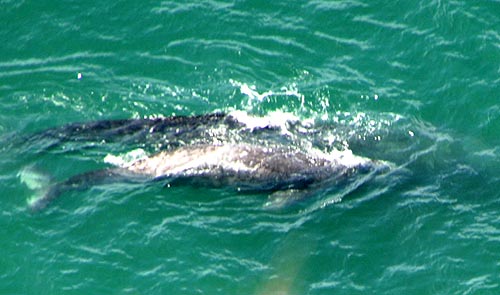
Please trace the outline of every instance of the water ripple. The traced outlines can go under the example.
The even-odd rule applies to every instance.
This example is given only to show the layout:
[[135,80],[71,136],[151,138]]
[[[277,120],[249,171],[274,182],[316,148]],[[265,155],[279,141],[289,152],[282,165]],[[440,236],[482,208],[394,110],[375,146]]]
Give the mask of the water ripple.
[[361,16],[357,16],[352,19],[356,21],[373,25],[384,28],[395,30],[403,30],[407,28],[407,25],[400,23],[388,21],[382,21],[377,19],[373,16],[368,15],[365,15]]

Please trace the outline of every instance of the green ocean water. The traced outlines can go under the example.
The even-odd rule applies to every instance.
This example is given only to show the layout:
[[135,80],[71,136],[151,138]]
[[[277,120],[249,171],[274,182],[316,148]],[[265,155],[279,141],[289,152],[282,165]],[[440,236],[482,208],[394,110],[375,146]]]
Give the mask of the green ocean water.
[[[500,135],[500,1],[411,1],[392,3],[381,1],[88,1],[0,1],[0,250],[0,294],[498,294],[500,290]],[[288,116],[304,122],[293,136],[302,136],[321,150],[346,149],[362,156],[393,163],[392,170],[351,190],[345,188],[317,196],[298,206],[273,210],[262,208],[268,196],[237,194],[230,190],[189,186],[167,189],[159,185],[108,184],[66,195],[44,212],[33,214],[26,208],[33,191],[20,181],[20,171],[32,166],[57,179],[106,166],[104,156],[132,150],[125,144],[67,142],[54,149],[44,150],[44,142],[23,142],[24,136],[69,123],[97,120],[199,114],[236,111],[274,123]]]

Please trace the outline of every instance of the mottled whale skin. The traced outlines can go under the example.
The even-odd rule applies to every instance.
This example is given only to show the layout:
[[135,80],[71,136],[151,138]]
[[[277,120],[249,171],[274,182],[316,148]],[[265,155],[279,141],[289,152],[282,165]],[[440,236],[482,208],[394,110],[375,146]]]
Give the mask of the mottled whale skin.
[[[238,142],[217,142],[186,145],[167,150],[129,162],[121,164],[117,167],[89,172],[77,175],[51,185],[29,204],[32,211],[38,211],[44,208],[52,201],[67,191],[85,188],[106,181],[164,181],[168,183],[174,183],[178,181],[215,187],[232,187],[239,191],[268,192],[272,193],[281,192],[293,192],[293,194],[284,193],[280,195],[293,196],[302,195],[325,184],[332,185],[356,173],[366,173],[381,165],[376,161],[347,154],[332,155],[312,150],[303,150],[295,147],[285,146],[265,146],[254,143]],[[185,121],[191,124],[202,117],[184,117]],[[113,123],[101,123],[92,125],[101,128]],[[75,133],[77,129],[72,127],[71,132]],[[88,132],[92,128],[82,129]],[[136,128],[139,124],[132,124]],[[131,121],[126,124],[135,123]]]
[[145,175],[156,179],[169,178],[173,179],[186,178],[201,179],[213,186],[223,185],[229,185],[242,190],[275,190],[291,188],[304,188],[315,182],[348,173],[350,169],[360,169],[363,165],[367,166],[368,162],[358,162],[353,165],[348,166],[332,159],[328,159],[319,155],[308,154],[294,149],[276,148],[271,148],[254,145],[234,144],[208,145],[180,148],[170,152],[162,152],[150,157],[139,160],[123,168],[130,172],[140,175]]

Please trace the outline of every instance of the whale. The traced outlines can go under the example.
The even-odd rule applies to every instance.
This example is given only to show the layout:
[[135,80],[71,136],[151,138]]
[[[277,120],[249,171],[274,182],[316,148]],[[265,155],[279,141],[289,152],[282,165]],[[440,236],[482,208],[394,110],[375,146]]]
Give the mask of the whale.
[[[231,138],[197,138],[201,136],[213,135],[215,130],[222,129],[226,130],[229,125],[234,130],[249,132],[234,118],[219,113],[200,116],[170,117],[157,120],[132,119],[124,120],[110,120],[80,124],[73,124],[56,129],[42,132],[36,137],[55,137],[61,140],[104,138],[110,141],[114,137],[122,138],[126,134],[142,134],[143,139],[155,133],[168,134],[170,139],[179,134],[183,134],[184,144],[172,144],[162,150],[150,154],[144,153],[140,157],[126,161],[108,161],[112,167],[80,173],[60,181],[53,181],[45,179],[31,169],[26,169],[20,173],[21,181],[38,192],[27,202],[32,212],[41,211],[56,199],[70,191],[86,189],[97,184],[112,181],[138,182],[142,183],[161,182],[166,186],[183,185],[192,185],[218,188],[229,187],[238,192],[259,193],[267,193],[270,197],[283,203],[303,199],[323,188],[339,185],[360,174],[374,173],[387,165],[379,161],[370,159],[348,153],[326,153],[316,149],[291,145],[280,140],[267,141],[259,140],[249,140],[256,130],[252,130],[248,137],[234,136],[235,132],[230,132]],[[267,126],[257,128],[259,133],[266,132],[265,138],[281,137]],[[192,139],[186,145],[185,138]],[[46,181],[47,185],[39,184]],[[221,124],[226,128],[220,128]]]

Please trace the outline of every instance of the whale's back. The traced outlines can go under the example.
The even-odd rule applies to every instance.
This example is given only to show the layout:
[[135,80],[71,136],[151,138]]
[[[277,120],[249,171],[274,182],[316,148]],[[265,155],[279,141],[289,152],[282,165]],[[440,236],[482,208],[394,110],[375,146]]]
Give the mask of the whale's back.
[[[146,175],[156,178],[178,179],[208,182],[212,185],[219,186],[228,185],[235,186],[239,189],[266,190],[274,190],[286,188],[304,188],[315,182],[321,181],[329,178],[342,176],[357,168],[343,163],[340,159],[330,158],[320,154],[308,153],[297,149],[278,147],[273,148],[254,145],[229,145],[212,145],[192,146],[180,148],[173,151],[165,151],[137,161],[127,167],[129,172]],[[370,163],[358,161],[366,166]]]

